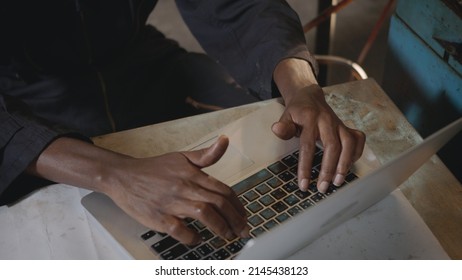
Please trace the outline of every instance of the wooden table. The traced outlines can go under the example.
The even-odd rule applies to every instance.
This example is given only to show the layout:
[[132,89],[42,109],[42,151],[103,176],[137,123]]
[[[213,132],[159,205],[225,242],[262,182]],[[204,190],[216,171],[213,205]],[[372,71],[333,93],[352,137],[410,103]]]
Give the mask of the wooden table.
[[[379,161],[383,163],[393,158],[403,151],[423,140],[387,95],[373,79],[365,80],[337,85],[325,88],[328,102],[343,121],[365,132],[367,136],[367,145],[374,153]],[[462,259],[462,186],[436,155],[400,187],[408,200],[417,211],[451,258],[456,259]],[[164,153],[178,150],[194,142],[206,134],[224,126],[229,123],[263,106],[268,102],[275,102],[275,100],[270,100],[243,106],[139,128],[97,137],[93,139],[96,145],[135,157],[146,157],[159,155]]]

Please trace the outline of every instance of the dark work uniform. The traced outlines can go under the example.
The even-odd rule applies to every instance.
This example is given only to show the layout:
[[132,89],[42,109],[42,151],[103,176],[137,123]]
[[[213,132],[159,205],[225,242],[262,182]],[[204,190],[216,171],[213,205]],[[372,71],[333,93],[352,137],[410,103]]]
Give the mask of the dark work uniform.
[[88,137],[181,117],[199,112],[184,102],[188,96],[198,101],[222,107],[228,107],[273,97],[277,91],[272,83],[272,73],[276,64],[283,58],[295,57],[307,60],[315,68],[315,62],[307,50],[301,25],[296,14],[284,0],[207,0],[176,0],[177,4],[183,18],[208,55],[189,53],[146,22],[157,0],[4,0],[0,4],[0,205],[11,203],[36,188],[51,183],[25,174],[25,169],[51,141],[61,136],[76,137],[88,141]]

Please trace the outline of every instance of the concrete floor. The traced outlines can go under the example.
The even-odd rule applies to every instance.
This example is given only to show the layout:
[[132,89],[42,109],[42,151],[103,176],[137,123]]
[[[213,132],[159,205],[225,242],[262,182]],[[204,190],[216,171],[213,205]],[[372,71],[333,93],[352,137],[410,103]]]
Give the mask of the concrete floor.
[[[335,20],[335,28],[332,33],[333,39],[331,46],[330,54],[340,56],[351,60],[356,61],[369,35],[383,8],[389,0],[355,0],[338,13]],[[195,51],[202,52],[203,50],[191,34],[181,18],[176,8],[174,1],[170,0],[159,0],[158,5],[147,21],[163,31],[166,36],[176,40],[185,48],[191,51]],[[381,30],[375,42],[362,66],[369,76],[375,79],[380,83],[382,79],[386,50],[386,45],[388,25],[388,20]],[[288,2],[298,14],[303,24],[316,17],[318,0],[288,0]],[[347,68],[335,67],[330,67],[328,79],[328,84],[342,83],[349,78],[346,72]],[[306,34],[307,44],[310,49],[314,50],[315,29]]]

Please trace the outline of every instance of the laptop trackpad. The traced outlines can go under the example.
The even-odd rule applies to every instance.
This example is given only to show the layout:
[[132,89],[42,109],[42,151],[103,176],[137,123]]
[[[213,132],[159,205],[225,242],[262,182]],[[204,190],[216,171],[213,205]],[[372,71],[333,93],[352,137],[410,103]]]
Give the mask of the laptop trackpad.
[[[209,174],[214,174],[215,178],[223,182],[250,166],[254,163],[250,158],[241,153],[241,151],[230,143],[227,150],[223,156],[218,162],[211,166],[203,169],[203,171]],[[218,137],[214,137],[192,148],[191,150],[196,150],[209,147],[218,139]]]

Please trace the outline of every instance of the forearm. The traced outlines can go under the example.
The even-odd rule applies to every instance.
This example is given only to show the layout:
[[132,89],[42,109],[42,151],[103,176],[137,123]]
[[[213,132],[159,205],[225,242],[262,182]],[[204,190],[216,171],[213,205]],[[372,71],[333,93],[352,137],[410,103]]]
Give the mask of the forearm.
[[229,187],[201,171],[200,168],[209,166],[219,160],[226,150],[228,143],[228,139],[220,138],[212,147],[198,151],[171,153],[156,157],[139,159],[133,158],[94,146],[85,142],[69,138],[58,138],[45,149],[34,163],[29,166],[28,171],[35,175],[58,182],[86,188],[106,194],[125,212],[142,224],[148,227],[168,234],[184,243],[193,244],[200,242],[200,237],[198,233],[186,227],[183,221],[184,216],[199,220],[213,231],[224,238],[231,238],[235,236],[248,237],[248,230],[246,226],[245,211],[238,199]]
[[286,1],[274,0],[265,1],[249,0],[194,1],[194,5],[189,1],[178,1],[178,7],[186,23],[209,55],[218,61],[225,67],[241,86],[250,89],[262,99],[267,99],[272,97],[271,79],[275,66],[282,58],[295,57],[308,61],[316,68],[316,61],[309,53],[300,21],[297,14]]
[[117,182],[117,176],[114,176],[121,167],[121,163],[125,162],[129,157],[107,150],[98,147],[86,142],[74,138],[61,137],[53,141],[27,169],[30,174],[56,182],[67,184],[101,192],[107,193],[109,187]]
[[309,86],[318,85],[315,75],[310,64],[306,61],[301,59],[293,58],[289,58],[283,60],[277,64],[273,74],[273,78],[278,88],[286,103],[289,103],[295,94],[300,93],[301,90]]

